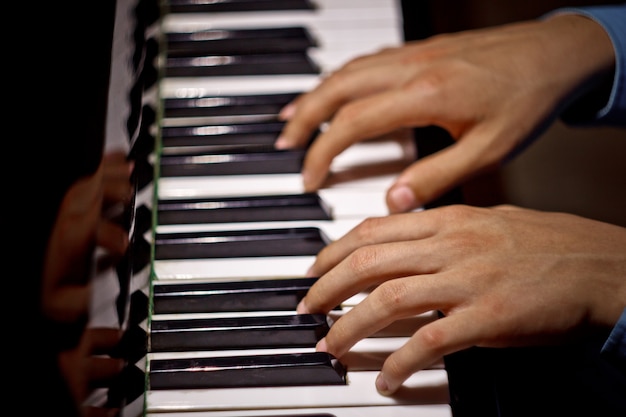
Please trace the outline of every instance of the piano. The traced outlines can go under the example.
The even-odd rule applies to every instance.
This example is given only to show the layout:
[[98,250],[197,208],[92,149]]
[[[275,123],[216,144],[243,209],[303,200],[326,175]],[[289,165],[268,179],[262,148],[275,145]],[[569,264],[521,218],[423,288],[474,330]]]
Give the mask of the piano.
[[391,399],[375,392],[374,379],[385,356],[402,345],[417,327],[437,318],[436,311],[403,321],[362,342],[341,360],[314,351],[315,343],[363,294],[348,300],[327,316],[295,314],[295,306],[312,281],[304,275],[319,249],[369,216],[385,215],[384,192],[398,171],[417,157],[411,134],[376,139],[351,148],[334,161],[328,185],[316,193],[304,193],[298,173],[304,150],[277,151],[271,146],[282,126],[276,112],[295,96],[310,89],[325,75],[352,57],[403,42],[401,4],[392,0],[244,1],[187,1],[117,0],[105,152],[122,148],[134,161],[134,199],[125,213],[132,244],[121,265],[100,267],[94,274],[89,327],[117,326],[125,330],[121,344],[112,355],[125,358],[127,365],[112,385],[92,390],[87,405],[120,408],[122,416],[331,416],[416,415],[432,417],[451,417],[448,375],[443,362],[412,376],[402,394]]
[[[81,175],[93,168],[102,154],[122,149],[134,162],[132,202],[105,213],[119,220],[129,232],[130,246],[122,261],[111,263],[107,251],[96,250],[92,264],[87,330],[121,329],[121,341],[107,351],[85,358],[96,362],[122,358],[125,366],[114,377],[82,388],[89,394],[80,403],[98,412],[113,410],[123,417],[308,417],[431,416],[436,417],[550,415],[568,414],[615,415],[614,409],[625,410],[622,402],[598,402],[624,390],[618,379],[587,378],[590,374],[611,372],[581,355],[579,347],[556,349],[471,349],[443,358],[440,364],[415,374],[396,397],[382,397],[375,391],[373,380],[385,355],[397,348],[415,328],[438,317],[437,311],[402,321],[359,343],[341,360],[314,352],[314,342],[346,311],[359,302],[364,293],[345,301],[326,317],[295,315],[294,307],[314,278],[302,278],[317,250],[367,217],[385,214],[383,193],[398,170],[414,159],[435,151],[449,140],[441,130],[430,128],[391,138],[380,138],[352,147],[334,161],[331,176],[319,193],[303,194],[297,168],[303,152],[276,152],[270,146],[281,127],[275,112],[296,95],[313,87],[323,75],[355,55],[402,42],[409,29],[419,37],[431,34],[402,21],[425,21],[429,2],[381,0],[111,0],[92,10],[80,9],[91,18],[79,20],[81,30],[93,37],[94,51],[102,47],[105,58],[94,52],[88,58],[99,78],[92,79],[96,92],[76,110],[75,146],[94,150],[80,161]],[[56,352],[72,346],[79,338],[74,329],[52,326],[44,319],[43,333],[46,346],[36,365],[44,376],[44,401],[35,401],[29,411],[68,411],[74,398],[64,398],[63,374],[46,374]],[[50,5],[39,12],[59,41],[75,36],[76,26],[58,27],[47,16],[80,8],[80,2],[70,2],[58,10]],[[59,65],[53,91],[61,95],[72,81],[72,73],[60,74],[71,65]],[[67,110],[51,108],[47,119],[52,127]],[[74,154],[59,152],[67,172],[73,169]],[[461,201],[457,189],[435,205]],[[98,64],[111,64],[108,82],[96,68]],[[59,160],[48,160],[45,151],[43,165],[49,175]],[[43,345],[39,332],[30,332],[32,346]],[[69,63],[77,61],[73,49],[60,55]],[[90,145],[83,137],[99,138],[103,129],[106,136]],[[40,308],[36,298],[25,310]],[[92,121],[102,116],[106,129]],[[33,364],[30,352],[22,363]]]

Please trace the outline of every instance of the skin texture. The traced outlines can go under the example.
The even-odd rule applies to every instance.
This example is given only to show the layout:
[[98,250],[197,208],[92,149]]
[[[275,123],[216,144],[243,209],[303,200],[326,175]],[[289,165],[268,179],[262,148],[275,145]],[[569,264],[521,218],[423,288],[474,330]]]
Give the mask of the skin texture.
[[288,121],[275,146],[282,149],[303,146],[319,123],[330,121],[327,129],[316,138],[305,158],[302,174],[306,191],[314,191],[323,184],[333,158],[354,143],[406,128],[436,125],[446,129],[456,141],[454,145],[430,157],[420,159],[401,173],[387,194],[387,204],[391,213],[408,211],[431,201],[459,183],[498,164],[512,152],[529,140],[555,117],[555,112],[583,86],[588,86],[612,72],[614,61],[612,46],[602,27],[585,17],[566,15],[543,21],[523,22],[500,27],[437,36],[425,41],[412,43],[355,59],[330,75],[312,91],[299,97],[282,110],[281,117]]
[[598,328],[611,328],[626,305],[626,229],[568,214],[542,212],[508,206],[481,208],[460,205],[410,212],[480,172],[492,168],[535,137],[571,99],[613,74],[614,58],[611,42],[601,27],[583,16],[563,15],[544,20],[440,36],[356,59],[329,76],[316,88],[285,107],[280,115],[289,122],[276,143],[277,148],[301,147],[315,127],[328,120],[328,127],[315,141],[307,154],[302,173],[307,191],[317,190],[323,183],[333,158],[353,143],[405,128],[432,125],[443,127],[455,138],[455,145],[416,162],[400,174],[386,196],[390,216],[368,219],[320,252],[308,275],[321,277],[298,306],[298,313],[325,313],[358,291],[372,290],[362,302],[335,322],[316,348],[340,357],[361,339],[399,319],[432,310],[440,310],[445,316],[417,330],[408,343],[387,358],[375,386],[383,395],[392,395],[412,373],[419,371],[449,353],[472,346],[497,347],[561,343]]
[[617,321],[626,301],[626,229],[568,214],[541,212],[509,206],[482,208],[459,205],[368,219],[346,235],[322,249],[308,275],[321,277],[298,306],[298,313],[328,313],[333,307],[358,292],[375,287],[363,301],[335,322],[326,337],[319,342],[317,349],[329,352],[340,358],[357,342],[399,319],[436,309],[446,316],[418,329],[406,345],[389,356],[383,367],[376,387],[384,394],[392,394],[411,374],[432,364],[446,354],[472,346],[495,347],[516,346],[562,342],[599,326],[611,326]]

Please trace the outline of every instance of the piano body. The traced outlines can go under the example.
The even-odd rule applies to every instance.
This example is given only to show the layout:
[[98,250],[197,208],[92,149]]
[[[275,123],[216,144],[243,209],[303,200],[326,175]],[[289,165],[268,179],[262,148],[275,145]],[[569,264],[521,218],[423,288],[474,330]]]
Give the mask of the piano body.
[[[111,266],[104,251],[95,254],[88,328],[112,327],[123,330],[122,342],[106,355],[126,361],[124,369],[104,386],[92,389],[84,405],[118,409],[123,417],[297,417],[364,417],[385,415],[439,417],[485,415],[521,415],[499,403],[496,386],[511,358],[476,349],[457,353],[412,376],[396,397],[384,397],[375,392],[374,381],[383,359],[403,343],[418,326],[438,318],[434,312],[400,322],[358,344],[341,360],[314,352],[314,344],[341,314],[351,308],[364,294],[352,297],[326,317],[295,315],[295,306],[311,281],[302,277],[319,249],[367,217],[386,214],[383,194],[401,167],[447,143],[448,138],[437,129],[420,131],[423,141],[417,152],[414,131],[354,145],[333,162],[331,177],[318,193],[304,195],[298,171],[303,151],[274,151],[271,146],[281,127],[275,113],[293,97],[312,88],[324,74],[357,55],[402,43],[403,11],[419,9],[414,3],[391,0],[168,0],[116,0],[104,152],[123,149],[135,163],[133,175],[134,197],[121,215],[132,239],[124,260]],[[456,190],[438,204],[460,200]]]
[[[373,383],[384,357],[402,344],[417,326],[437,318],[434,312],[400,323],[357,345],[342,361],[313,351],[315,344],[332,323],[360,299],[357,295],[327,317],[295,315],[295,306],[311,281],[302,277],[319,249],[369,216],[385,215],[384,192],[398,171],[416,158],[411,134],[375,140],[354,147],[335,160],[330,183],[316,194],[303,194],[299,172],[303,151],[274,151],[271,146],[282,126],[276,112],[295,96],[312,88],[322,76],[352,57],[402,42],[400,3],[387,0],[260,1],[204,2],[174,1],[158,4],[151,1],[117,0],[105,152],[122,148],[135,162],[133,179],[136,190],[132,207],[127,212],[131,242],[123,267],[105,268],[94,275],[90,327],[120,326],[126,332],[118,353],[129,363],[113,386],[94,390],[87,402],[96,405],[120,404],[122,415],[223,416],[328,415],[337,416],[399,415],[450,416],[448,377],[443,362],[412,377],[402,395],[391,399],[377,394]],[[217,308],[214,294],[228,292]]]

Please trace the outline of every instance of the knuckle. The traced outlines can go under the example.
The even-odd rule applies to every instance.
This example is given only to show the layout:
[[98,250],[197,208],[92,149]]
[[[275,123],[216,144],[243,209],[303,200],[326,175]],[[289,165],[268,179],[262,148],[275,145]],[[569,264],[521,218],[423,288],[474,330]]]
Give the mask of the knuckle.
[[399,378],[403,380],[407,373],[407,371],[403,362],[399,360],[398,355],[392,354],[385,360],[384,365],[384,373],[389,377],[395,379]]
[[376,304],[376,308],[386,312],[390,316],[395,317],[409,308],[407,301],[409,298],[410,290],[404,282],[403,280],[393,280],[383,282],[376,288],[372,292],[370,296],[372,302]]
[[464,224],[458,222],[464,222],[468,221],[475,216],[476,211],[472,207],[464,205],[457,204],[455,205],[450,205],[441,207],[439,211],[440,219],[443,224]]
[[437,352],[441,351],[446,341],[446,337],[445,332],[441,330],[438,326],[426,326],[417,331],[421,341],[421,345],[428,351],[433,352]]
[[431,67],[421,73],[419,77],[412,80],[410,84],[410,88],[421,92],[422,95],[434,96],[441,93],[445,89],[449,82],[448,78],[447,71],[442,71],[437,67]]
[[357,119],[363,114],[363,110],[359,104],[360,103],[349,103],[341,107],[337,112],[334,119],[333,118],[333,123],[337,124],[341,123],[350,124]]
[[367,244],[372,243],[378,234],[383,222],[384,222],[383,218],[377,217],[371,217],[364,220],[358,225],[357,225],[353,231],[355,234],[358,241]]
[[337,95],[341,96],[341,93],[348,80],[349,76],[346,71],[341,70],[332,73],[325,79],[324,84],[324,88],[328,91],[333,91]]
[[350,269],[358,276],[363,276],[376,266],[380,257],[375,247],[369,246],[361,247],[357,249],[349,256],[348,260]]

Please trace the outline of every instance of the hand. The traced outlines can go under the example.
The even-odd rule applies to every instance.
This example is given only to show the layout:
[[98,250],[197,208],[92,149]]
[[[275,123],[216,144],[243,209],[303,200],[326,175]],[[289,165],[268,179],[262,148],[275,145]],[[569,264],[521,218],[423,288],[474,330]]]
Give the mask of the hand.
[[376,386],[382,394],[391,395],[413,373],[427,367],[445,355],[473,346],[502,347],[559,342],[597,326],[613,326],[626,305],[626,229],[620,227],[563,213],[547,213],[507,206],[480,208],[459,205],[369,219],[321,251],[309,272],[309,276],[321,276],[298,306],[298,313],[327,313],[352,295],[374,287],[366,298],[336,321],[316,348],[340,358],[357,342],[397,320],[433,310],[440,310],[444,317],[417,329],[408,342],[385,360]]
[[580,87],[611,73],[614,63],[612,44],[603,29],[589,18],[565,14],[545,21],[531,21],[493,28],[437,36],[425,41],[411,43],[353,60],[327,78],[312,91],[299,97],[281,111],[281,118],[289,120],[274,146],[281,148],[304,146],[320,123],[330,120],[329,128],[314,140],[305,158],[302,173],[305,190],[317,190],[324,181],[333,158],[354,143],[406,128],[436,125],[447,130],[457,143],[433,155],[422,159],[405,169],[387,193],[387,204],[391,213],[407,211],[422,206],[472,176],[495,166],[535,136],[553,119],[560,108]]
[[119,415],[119,408],[101,407],[81,404],[89,395],[94,388],[101,387],[107,387],[123,370],[125,364],[123,359],[111,357],[107,355],[110,351],[118,345],[121,340],[122,333],[119,329],[105,328],[88,328],[82,333],[79,343],[73,348],[61,351],[58,356],[58,364],[72,396],[76,401],[82,417],[106,417]]
[[65,336],[73,340],[58,340],[57,363],[78,410],[86,417],[115,415],[119,410],[89,406],[83,407],[82,403],[95,386],[106,383],[123,369],[123,360],[93,355],[106,353],[119,342],[121,334],[119,329],[84,328],[83,320],[88,316],[91,293],[90,279],[93,273],[92,264],[96,247],[102,247],[114,259],[122,258],[128,246],[128,232],[104,213],[110,207],[127,204],[132,194],[130,179],[133,164],[125,159],[124,155],[116,152],[106,155],[94,174],[80,179],[69,188],[62,201],[48,243],[42,281],[42,311],[50,322],[72,329],[72,334],[55,334],[60,338]]
[[79,180],[69,188],[61,203],[48,245],[44,267],[44,276],[42,282],[42,300],[44,313],[51,319],[61,322],[74,322],[86,313],[90,296],[88,282],[90,277],[92,256],[97,245],[105,249],[113,256],[120,257],[125,253],[128,243],[128,233],[119,225],[104,216],[103,209],[121,200],[128,202],[131,189],[129,180],[133,164],[126,161],[117,154],[112,154],[105,157],[102,164],[94,174]]

